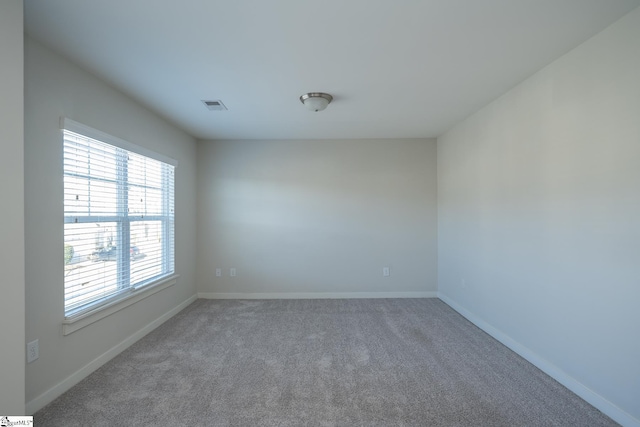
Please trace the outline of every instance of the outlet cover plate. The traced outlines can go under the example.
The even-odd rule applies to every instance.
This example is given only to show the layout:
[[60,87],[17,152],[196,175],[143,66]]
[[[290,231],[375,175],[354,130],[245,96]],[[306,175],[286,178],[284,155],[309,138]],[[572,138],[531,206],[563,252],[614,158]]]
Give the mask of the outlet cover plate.
[[27,363],[31,363],[39,358],[39,340],[35,339],[37,340],[32,341],[27,344]]

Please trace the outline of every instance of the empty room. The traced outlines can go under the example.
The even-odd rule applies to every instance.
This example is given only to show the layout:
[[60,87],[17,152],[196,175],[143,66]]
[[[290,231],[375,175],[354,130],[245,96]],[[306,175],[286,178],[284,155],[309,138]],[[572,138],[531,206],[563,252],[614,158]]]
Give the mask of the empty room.
[[640,426],[640,0],[453,0],[396,1],[216,0],[79,2],[75,0],[7,0],[0,2],[0,103],[2,230],[0,420],[3,425],[74,426]]

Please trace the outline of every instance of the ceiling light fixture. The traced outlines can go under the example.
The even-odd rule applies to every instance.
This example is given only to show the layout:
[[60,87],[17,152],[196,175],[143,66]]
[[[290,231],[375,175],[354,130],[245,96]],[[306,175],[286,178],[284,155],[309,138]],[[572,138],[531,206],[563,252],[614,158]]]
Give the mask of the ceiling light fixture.
[[324,110],[332,100],[333,98],[332,96],[326,93],[315,92],[311,92],[300,96],[300,100],[305,106],[308,109],[316,112]]

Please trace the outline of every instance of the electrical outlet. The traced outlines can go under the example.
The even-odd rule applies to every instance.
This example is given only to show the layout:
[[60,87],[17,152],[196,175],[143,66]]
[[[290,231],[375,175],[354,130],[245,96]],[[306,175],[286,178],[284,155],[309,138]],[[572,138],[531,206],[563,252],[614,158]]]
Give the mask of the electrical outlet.
[[235,277],[236,275],[236,268],[230,268],[229,273],[230,277]]
[[390,276],[390,268],[388,267],[383,267],[383,276],[386,277]]
[[221,277],[222,275],[222,270],[221,268],[217,268],[216,267],[215,272],[216,277]]
[[39,358],[39,343],[38,339],[35,340],[27,344],[27,363],[31,363],[32,362]]

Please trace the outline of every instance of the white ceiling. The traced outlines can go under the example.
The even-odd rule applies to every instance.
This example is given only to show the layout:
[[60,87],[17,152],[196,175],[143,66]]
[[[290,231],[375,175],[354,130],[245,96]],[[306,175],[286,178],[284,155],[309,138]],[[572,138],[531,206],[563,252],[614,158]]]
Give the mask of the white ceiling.
[[[230,0],[134,0],[84,1],[76,0],[24,0],[26,33],[97,75],[199,139],[287,139],[414,138],[435,137],[639,5],[640,0]],[[332,93],[334,101],[325,111],[316,113],[304,109],[298,97],[311,90]],[[209,111],[200,100],[221,99],[230,110],[222,112]]]

